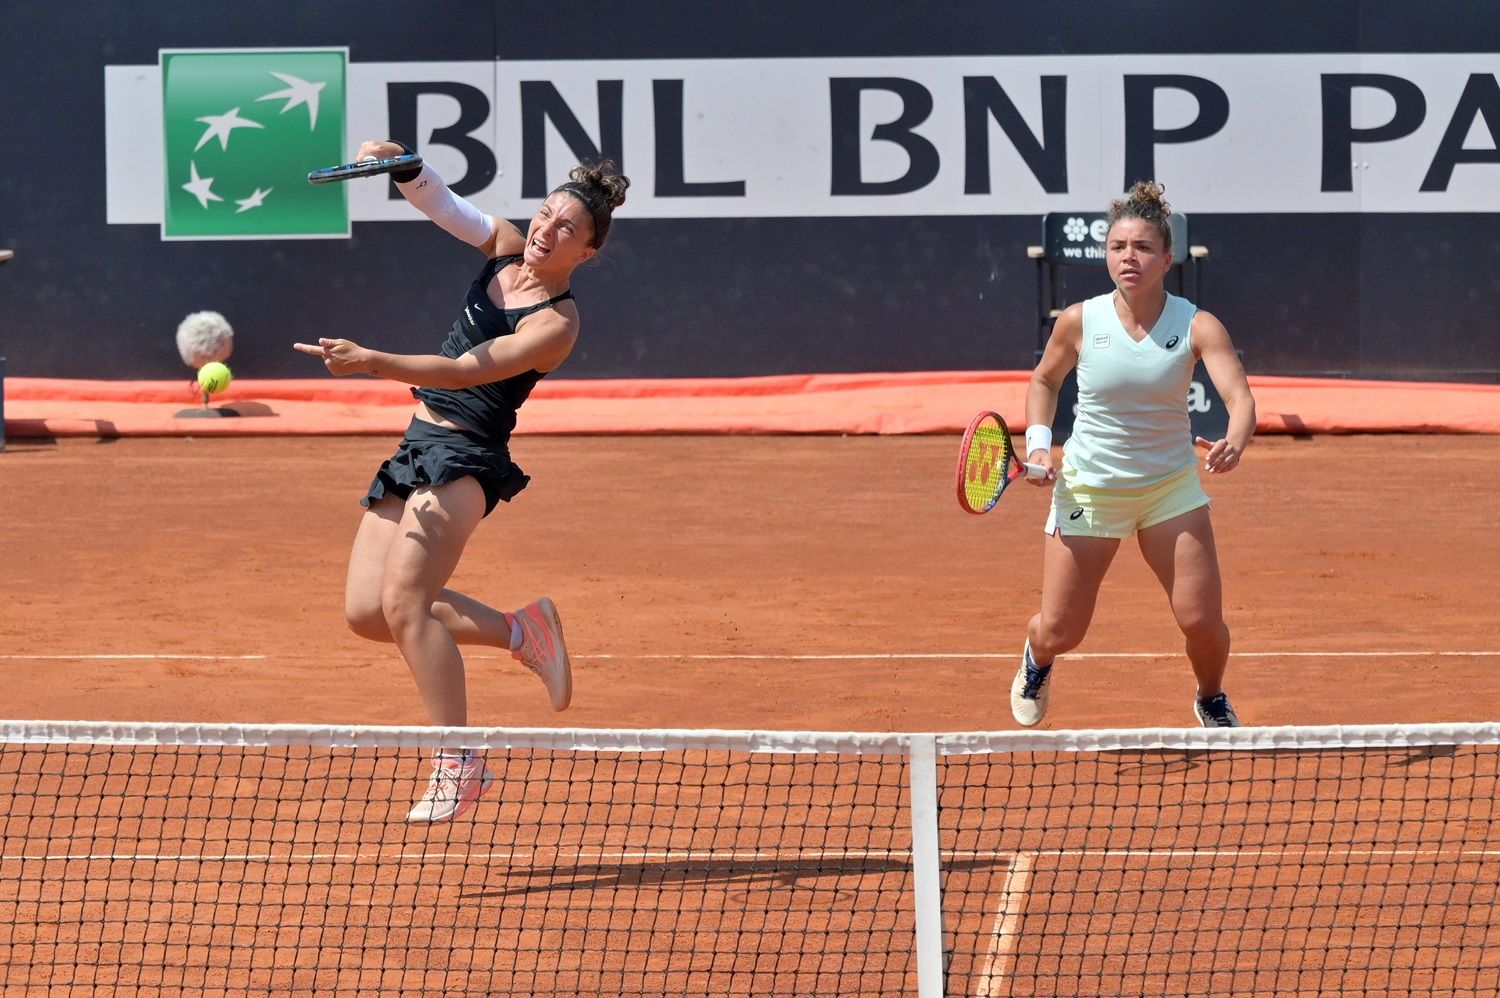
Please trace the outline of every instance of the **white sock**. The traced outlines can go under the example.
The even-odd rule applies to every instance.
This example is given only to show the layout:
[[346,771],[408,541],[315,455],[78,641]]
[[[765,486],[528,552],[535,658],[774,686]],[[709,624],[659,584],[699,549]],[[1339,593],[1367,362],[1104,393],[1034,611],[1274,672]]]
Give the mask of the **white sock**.
[[510,642],[509,646],[510,650],[514,651],[520,648],[523,642],[523,633],[521,624],[517,615],[511,613],[510,618]]

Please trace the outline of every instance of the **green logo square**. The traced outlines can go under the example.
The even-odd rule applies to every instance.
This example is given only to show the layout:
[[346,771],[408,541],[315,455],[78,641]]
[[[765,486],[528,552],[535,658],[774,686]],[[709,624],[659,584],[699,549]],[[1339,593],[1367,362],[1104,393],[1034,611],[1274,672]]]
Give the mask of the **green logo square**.
[[346,190],[342,184],[310,185],[305,178],[309,170],[346,161],[346,49],[161,51],[165,176],[164,239],[348,237],[350,229]]

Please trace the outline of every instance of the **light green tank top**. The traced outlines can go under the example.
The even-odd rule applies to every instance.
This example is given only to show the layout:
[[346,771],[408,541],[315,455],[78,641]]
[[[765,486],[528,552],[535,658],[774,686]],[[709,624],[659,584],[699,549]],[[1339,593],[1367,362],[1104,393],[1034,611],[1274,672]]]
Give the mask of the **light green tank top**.
[[1125,330],[1116,313],[1112,292],[1086,300],[1083,305],[1083,327],[1077,367],[1077,406],[1073,432],[1064,447],[1065,470],[1071,464],[1073,484],[1107,488],[1137,488],[1149,486],[1195,462],[1187,400],[1195,364],[1189,329],[1197,308],[1188,300],[1168,294],[1164,310],[1148,336],[1136,343]]

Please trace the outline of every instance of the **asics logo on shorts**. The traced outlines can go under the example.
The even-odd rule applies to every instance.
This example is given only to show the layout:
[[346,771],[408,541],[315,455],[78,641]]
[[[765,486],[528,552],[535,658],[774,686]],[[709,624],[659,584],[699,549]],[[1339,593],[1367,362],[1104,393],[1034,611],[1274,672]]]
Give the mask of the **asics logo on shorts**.
[[1080,518],[1084,512],[1082,508],[1076,508],[1069,516],[1069,520],[1076,520]]

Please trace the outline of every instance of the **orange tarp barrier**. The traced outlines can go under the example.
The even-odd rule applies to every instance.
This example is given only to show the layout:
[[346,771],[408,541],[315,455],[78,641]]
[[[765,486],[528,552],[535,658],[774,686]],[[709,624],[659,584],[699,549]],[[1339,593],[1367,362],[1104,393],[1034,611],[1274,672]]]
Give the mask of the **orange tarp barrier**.
[[[1029,371],[984,371],[771,376],[746,378],[543,380],[522,412],[518,434],[785,433],[907,434],[960,432],[974,412],[993,408],[1014,426],[1022,426]],[[240,379],[212,401],[212,408],[236,412],[235,418],[191,418],[180,414],[203,407],[191,381],[107,381],[11,377],[4,381],[6,435],[13,438],[152,436],[400,434],[409,420],[413,403],[407,386],[371,378]],[[1260,432],[1307,433],[1406,432],[1500,432],[1500,386],[1488,385],[1252,376]]]

